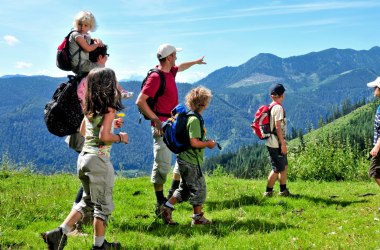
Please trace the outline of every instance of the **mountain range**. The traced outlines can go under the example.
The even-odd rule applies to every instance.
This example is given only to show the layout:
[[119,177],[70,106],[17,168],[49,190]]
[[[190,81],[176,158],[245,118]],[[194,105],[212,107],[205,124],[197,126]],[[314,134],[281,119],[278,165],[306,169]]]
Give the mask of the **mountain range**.
[[[204,113],[204,117],[208,138],[214,138],[222,145],[223,150],[206,150],[206,156],[234,151],[243,146],[257,141],[252,132],[250,126],[254,113],[259,106],[271,102],[267,91],[273,83],[282,82],[286,88],[284,105],[288,122],[288,131],[294,129],[306,131],[308,126],[316,126],[320,118],[325,119],[344,102],[354,102],[371,99],[372,90],[366,87],[366,83],[375,79],[380,73],[380,47],[374,47],[368,50],[338,49],[333,48],[303,55],[284,58],[265,53],[259,54],[238,67],[224,67],[213,72],[203,79],[193,84],[178,84],[180,103],[185,95],[193,86],[204,85],[213,91],[213,98],[209,108]],[[57,86],[67,79],[44,76],[17,76],[0,77],[0,116],[2,120],[0,127],[0,152],[2,161],[7,160],[33,166],[36,170],[48,173],[59,171],[74,171],[77,154],[69,149],[62,138],[51,135],[44,126],[43,115],[44,105],[48,102]],[[138,110],[134,103],[141,86],[140,81],[122,81],[121,85],[126,89],[137,94],[131,99],[125,100],[126,110],[125,124],[122,129],[129,133],[131,142],[127,145],[115,145],[111,157],[116,169],[149,172],[152,164],[152,141],[148,121],[144,120],[140,123]]]

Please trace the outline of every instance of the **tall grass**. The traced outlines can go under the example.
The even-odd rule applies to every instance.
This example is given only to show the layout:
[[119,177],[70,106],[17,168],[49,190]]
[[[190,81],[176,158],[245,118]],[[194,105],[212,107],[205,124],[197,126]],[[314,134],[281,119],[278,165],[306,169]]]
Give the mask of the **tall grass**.
[[[164,225],[160,220],[156,220],[153,211],[155,201],[153,189],[148,177],[130,179],[118,177],[115,184],[114,197],[116,208],[107,229],[106,240],[119,240],[125,249],[379,249],[378,241],[380,234],[378,187],[370,181],[354,182],[325,182],[299,181],[287,183],[294,196],[286,198],[277,196],[270,198],[263,198],[262,194],[266,184],[266,180],[244,180],[222,175],[206,178],[208,189],[207,201],[204,208],[206,217],[214,221],[212,226],[190,228],[192,209],[188,203],[178,204],[172,218],[180,225],[172,227]],[[1,169],[0,176],[0,249],[42,249],[47,248],[38,234],[56,227],[62,222],[70,210],[77,190],[80,184],[75,175],[61,174],[47,176],[13,170]],[[89,249],[92,243],[91,227],[84,227],[90,235],[86,237],[69,237],[67,249]]]

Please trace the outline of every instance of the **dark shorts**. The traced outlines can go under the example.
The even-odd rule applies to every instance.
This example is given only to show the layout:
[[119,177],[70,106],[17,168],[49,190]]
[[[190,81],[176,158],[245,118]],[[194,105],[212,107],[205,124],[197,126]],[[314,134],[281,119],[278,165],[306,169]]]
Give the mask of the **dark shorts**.
[[281,148],[275,148],[267,147],[270,156],[269,158],[271,163],[272,169],[274,172],[279,173],[285,170],[285,168],[288,164],[287,157],[286,155],[281,154]]
[[371,159],[371,161],[369,171],[369,176],[378,179],[380,179],[380,154],[377,155],[377,156]]

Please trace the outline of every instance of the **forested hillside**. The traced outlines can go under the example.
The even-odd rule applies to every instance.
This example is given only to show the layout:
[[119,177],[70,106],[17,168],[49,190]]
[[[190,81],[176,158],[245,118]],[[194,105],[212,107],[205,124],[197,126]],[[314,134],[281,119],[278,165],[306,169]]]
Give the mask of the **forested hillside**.
[[[299,132],[305,133],[312,128],[317,128],[321,122],[332,118],[336,111],[356,103],[366,103],[372,95],[372,90],[366,87],[366,83],[373,80],[380,72],[380,47],[375,47],[367,51],[344,50],[332,49],[283,59],[271,54],[259,54],[238,67],[227,67],[217,70],[193,85],[184,83],[178,84],[180,103],[185,95],[194,85],[204,85],[212,90],[213,98],[209,107],[204,113],[208,138],[214,138],[222,145],[223,150],[206,150],[207,157],[224,153],[246,150],[246,145],[252,145],[258,141],[252,134],[250,124],[257,108],[261,105],[269,102],[268,87],[275,82],[282,82],[287,90],[284,104],[288,122],[288,132],[293,136]],[[76,153],[69,149],[62,139],[48,133],[43,121],[43,108],[50,98],[58,84],[67,79],[42,76],[9,76],[0,78],[0,116],[3,121],[0,125],[0,157],[6,157],[14,162],[30,163],[36,170],[45,172],[74,171],[76,163]],[[131,99],[125,100],[126,110],[125,124],[122,129],[129,133],[131,142],[127,145],[115,145],[111,156],[116,168],[120,170],[129,170],[134,173],[146,173],[151,169],[152,159],[152,142],[149,125],[149,121],[144,120],[139,125],[139,114],[135,104],[136,97],[140,89],[141,82],[120,82],[124,88],[137,94]]]

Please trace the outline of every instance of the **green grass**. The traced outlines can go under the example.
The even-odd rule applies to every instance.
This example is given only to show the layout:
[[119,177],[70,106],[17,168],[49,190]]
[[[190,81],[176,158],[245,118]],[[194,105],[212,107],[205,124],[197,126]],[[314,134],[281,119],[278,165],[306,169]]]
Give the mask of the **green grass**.
[[[153,211],[155,199],[152,185],[147,177],[133,179],[117,178],[114,191],[115,209],[107,231],[106,240],[119,240],[126,249],[379,249],[378,239],[380,239],[379,187],[371,181],[363,182],[308,182],[300,181],[287,183],[294,196],[286,198],[277,196],[263,199],[262,195],[266,184],[266,180],[243,180],[221,176],[219,177],[207,177],[208,193],[205,208],[205,215],[215,223],[211,226],[194,228],[190,227],[192,208],[188,203],[178,204],[172,218],[180,224],[174,227],[165,225],[155,218]],[[41,232],[55,228],[62,222],[70,210],[80,182],[74,175],[62,174],[46,176],[14,171],[0,171],[0,249],[46,249],[40,236]],[[67,249],[90,249],[92,242],[91,227],[84,228],[91,235],[87,237],[69,237]],[[275,187],[278,193],[278,183]],[[373,195],[360,196],[369,193]]]

